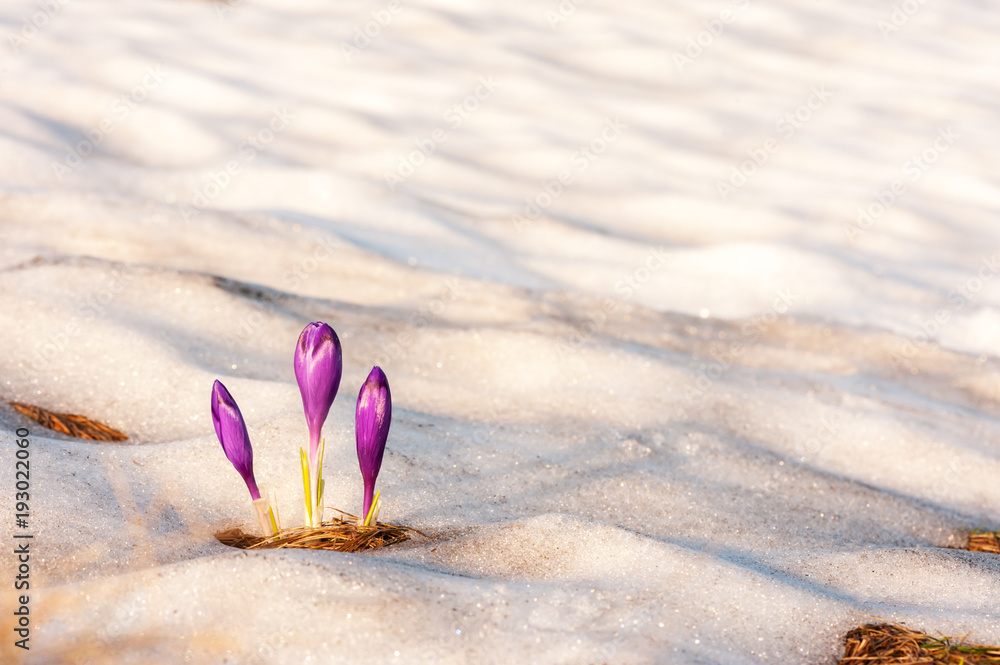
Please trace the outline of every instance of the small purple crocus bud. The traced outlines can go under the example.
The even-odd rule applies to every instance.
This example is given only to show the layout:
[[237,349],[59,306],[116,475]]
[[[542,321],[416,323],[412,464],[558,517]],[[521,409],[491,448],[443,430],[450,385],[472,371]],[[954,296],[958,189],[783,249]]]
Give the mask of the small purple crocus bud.
[[226,456],[244,480],[253,499],[260,499],[260,493],[253,472],[252,447],[244,420],[237,404],[223,384],[216,379],[213,387],[211,413],[216,433]]
[[374,366],[359,393],[356,411],[356,439],[358,459],[364,482],[364,497],[362,521],[368,516],[373,499],[376,479],[380,469],[391,420],[391,396],[386,376],[379,366]]
[[310,437],[309,453],[311,462],[315,462],[319,447],[322,429],[339,387],[342,374],[342,351],[340,341],[333,329],[327,323],[315,322],[307,325],[300,334],[294,357],[294,368],[301,395]]

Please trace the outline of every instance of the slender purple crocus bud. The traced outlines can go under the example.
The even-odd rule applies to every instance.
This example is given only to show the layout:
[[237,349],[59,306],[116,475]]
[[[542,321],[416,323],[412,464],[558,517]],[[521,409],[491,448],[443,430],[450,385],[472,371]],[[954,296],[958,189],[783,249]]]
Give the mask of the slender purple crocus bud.
[[358,459],[364,482],[364,497],[362,521],[369,515],[374,495],[375,483],[382,461],[391,420],[391,396],[386,376],[379,366],[374,366],[359,393],[356,411],[356,439]]
[[310,436],[310,460],[315,462],[320,443],[322,428],[338,390],[342,374],[342,351],[340,341],[333,329],[327,323],[315,322],[307,325],[300,334],[294,357],[294,367],[303,402],[303,406]]
[[211,411],[216,433],[226,456],[244,480],[253,499],[260,499],[260,493],[253,472],[253,458],[251,443],[243,417],[235,401],[222,383],[216,379],[213,387]]

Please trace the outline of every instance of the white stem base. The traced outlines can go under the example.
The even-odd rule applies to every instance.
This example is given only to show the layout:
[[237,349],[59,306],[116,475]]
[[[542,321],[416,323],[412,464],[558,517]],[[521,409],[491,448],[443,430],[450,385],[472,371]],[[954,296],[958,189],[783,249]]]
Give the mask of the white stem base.
[[272,507],[270,498],[268,496],[266,490],[262,488],[262,494],[261,498],[253,501],[253,505],[258,522],[265,537],[273,536],[280,528],[277,521],[276,512]]

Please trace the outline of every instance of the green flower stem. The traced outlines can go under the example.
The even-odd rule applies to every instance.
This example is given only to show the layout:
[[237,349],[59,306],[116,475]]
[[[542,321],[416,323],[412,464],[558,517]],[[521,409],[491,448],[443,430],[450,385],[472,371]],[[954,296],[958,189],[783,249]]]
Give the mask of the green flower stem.
[[371,526],[377,523],[377,520],[381,505],[380,496],[380,491],[377,491],[372,501],[372,505],[367,516],[365,516],[362,526]]
[[323,509],[323,496],[325,484],[322,478],[322,471],[325,448],[325,438],[320,445],[316,459],[310,463],[306,450],[300,447],[300,460],[302,471],[304,495],[304,525],[316,528],[322,525]]

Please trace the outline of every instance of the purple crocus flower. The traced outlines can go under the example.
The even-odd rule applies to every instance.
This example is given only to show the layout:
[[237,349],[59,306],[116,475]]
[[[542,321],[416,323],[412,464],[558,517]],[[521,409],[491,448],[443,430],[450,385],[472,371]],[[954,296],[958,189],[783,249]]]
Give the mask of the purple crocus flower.
[[213,388],[211,410],[214,427],[226,456],[244,480],[253,499],[260,499],[260,493],[253,472],[253,458],[251,443],[244,420],[237,404],[223,384],[216,379]]
[[356,411],[356,439],[358,459],[364,482],[364,497],[362,521],[368,516],[372,504],[376,479],[380,469],[391,420],[391,396],[386,376],[379,366],[374,366],[359,393]]
[[315,322],[307,325],[300,335],[296,348],[294,359],[294,368],[301,395],[310,437],[309,457],[311,462],[315,464],[321,438],[322,428],[338,390],[342,374],[342,351],[340,341],[333,329],[327,323]]

